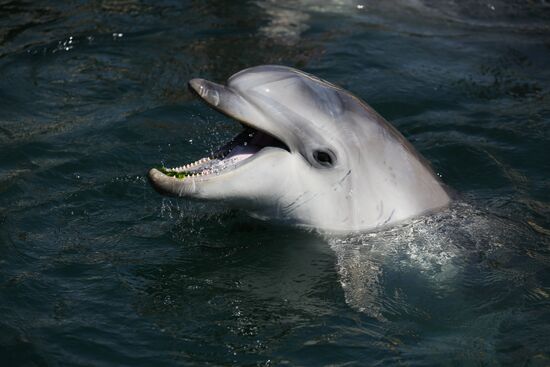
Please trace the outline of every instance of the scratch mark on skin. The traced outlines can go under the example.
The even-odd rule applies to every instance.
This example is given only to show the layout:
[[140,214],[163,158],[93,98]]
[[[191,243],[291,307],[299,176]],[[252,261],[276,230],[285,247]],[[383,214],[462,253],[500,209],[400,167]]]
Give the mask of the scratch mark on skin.
[[[304,195],[308,193],[309,192],[306,192],[297,197],[292,203],[288,205],[283,208],[285,211],[290,209],[294,210],[307,203],[319,196],[322,193],[318,193],[307,199],[297,205],[295,205]],[[346,179],[350,177],[352,171],[350,169],[334,186],[340,185],[341,186]]]
[[338,182],[332,185],[333,191],[336,191],[338,186],[340,186],[341,187],[345,180],[350,177],[351,173],[351,170],[349,170]]
[[283,210],[286,210],[290,208],[291,207],[303,197],[307,192],[300,194],[293,202],[283,207]]
[[389,217],[384,221],[385,222],[380,225],[383,226],[389,222],[393,216],[395,212],[395,209],[393,209],[389,216]]
[[294,210],[300,207],[314,199],[320,195],[320,193],[317,193],[309,198],[296,205],[292,205],[294,204],[303,196],[306,194],[304,193],[291,204],[287,205],[284,209],[285,210],[290,210],[290,209]]
[[349,170],[340,180],[337,184],[340,185],[351,175],[351,170]]
[[[383,202],[381,199],[379,206],[379,211],[377,220],[380,220],[381,216],[382,218],[383,212]],[[392,213],[393,215],[393,212]]]
[[[323,193],[317,193],[314,195],[299,203],[297,202],[304,196],[310,192],[305,192],[297,197],[293,202],[283,207],[283,211],[289,211],[294,210],[313,200],[322,194]],[[342,185],[345,180],[350,177],[351,173],[351,170],[349,170],[334,186]]]

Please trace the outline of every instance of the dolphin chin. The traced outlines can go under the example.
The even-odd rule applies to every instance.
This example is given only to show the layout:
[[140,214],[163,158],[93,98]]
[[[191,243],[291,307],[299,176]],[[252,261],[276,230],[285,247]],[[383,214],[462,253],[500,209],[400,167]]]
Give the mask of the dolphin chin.
[[152,168],[149,173],[149,179],[154,188],[162,194],[208,200],[222,200],[230,205],[247,210],[258,217],[331,231],[345,231],[368,230],[388,225],[447,206],[450,201],[448,194],[427,163],[400,133],[363,101],[334,85],[298,70],[281,66],[267,65],[243,70],[229,78],[227,86],[200,79],[192,79],[188,84],[202,99],[217,110],[239,122],[243,127],[243,131],[210,155],[188,164],[173,168]]

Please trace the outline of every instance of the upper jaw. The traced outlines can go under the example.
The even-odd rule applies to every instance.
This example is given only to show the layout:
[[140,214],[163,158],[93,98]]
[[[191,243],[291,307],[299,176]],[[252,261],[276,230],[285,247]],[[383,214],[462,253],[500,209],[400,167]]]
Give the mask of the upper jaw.
[[221,113],[238,121],[243,125],[265,133],[274,137],[283,142],[286,146],[287,150],[292,151],[294,146],[293,141],[289,135],[288,130],[280,124],[276,124],[257,105],[237,91],[230,87],[205,80],[205,79],[196,78],[189,81],[189,87],[203,100]]

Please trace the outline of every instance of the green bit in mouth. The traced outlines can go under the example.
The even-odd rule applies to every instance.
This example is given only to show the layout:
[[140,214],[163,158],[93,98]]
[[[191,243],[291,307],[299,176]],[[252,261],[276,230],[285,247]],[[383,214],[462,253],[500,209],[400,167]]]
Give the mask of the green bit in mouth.
[[183,179],[187,177],[189,174],[186,172],[178,172],[169,170],[165,167],[159,167],[158,170],[164,174],[170,177],[174,177],[179,179]]

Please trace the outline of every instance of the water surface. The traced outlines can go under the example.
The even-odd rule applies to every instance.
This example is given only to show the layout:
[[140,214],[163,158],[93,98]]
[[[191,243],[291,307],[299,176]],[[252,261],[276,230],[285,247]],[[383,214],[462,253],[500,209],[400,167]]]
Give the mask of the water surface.
[[[0,2],[0,314],[0,364],[4,366],[357,365],[504,365],[545,366],[550,364],[550,158],[550,7],[546,1],[331,1],[320,5],[315,1],[103,1],[86,2],[8,1]],[[201,157],[238,132],[239,126],[196,100],[185,86],[190,78],[201,77],[220,82],[243,68],[268,63],[297,67],[342,86],[367,101],[404,133],[460,198],[449,210],[381,232],[336,239],[252,220],[242,213],[217,206],[160,197],[146,182],[147,169],[160,164],[175,166]]]

